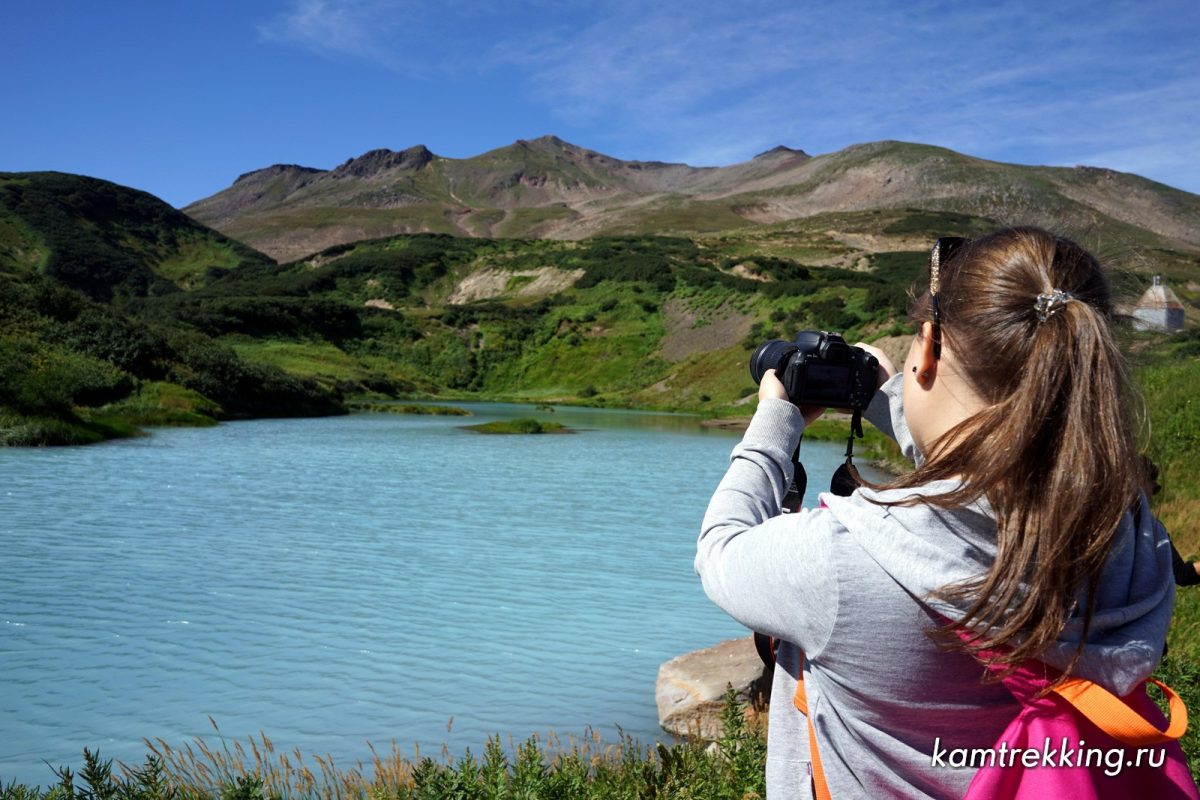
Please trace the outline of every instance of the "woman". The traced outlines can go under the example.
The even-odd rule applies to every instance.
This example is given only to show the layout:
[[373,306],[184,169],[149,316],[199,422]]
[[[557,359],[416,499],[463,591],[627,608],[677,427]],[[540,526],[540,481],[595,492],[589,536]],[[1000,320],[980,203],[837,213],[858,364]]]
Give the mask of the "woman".
[[865,416],[896,439],[917,469],[887,486],[859,488],[851,497],[821,496],[822,508],[780,515],[780,503],[791,478],[791,458],[804,428],[824,410],[795,407],[771,371],[760,381],[759,408],[705,514],[695,565],[710,598],[747,627],[780,639],[769,721],[767,783],[770,799],[810,796],[806,719],[789,703],[802,670],[824,775],[834,797],[962,797],[975,772],[938,763],[938,750],[989,748],[1019,709],[1003,685],[986,681],[973,652],[1001,647],[1007,667],[1033,657],[1125,696],[1152,672],[1161,655],[1173,603],[1169,543],[1144,502],[1126,368],[1110,334],[1111,299],[1097,260],[1073,243],[1034,228],[1016,228],[968,242],[938,242],[931,267],[930,288],[915,303],[913,317],[919,328],[899,373],[880,351],[881,387]]

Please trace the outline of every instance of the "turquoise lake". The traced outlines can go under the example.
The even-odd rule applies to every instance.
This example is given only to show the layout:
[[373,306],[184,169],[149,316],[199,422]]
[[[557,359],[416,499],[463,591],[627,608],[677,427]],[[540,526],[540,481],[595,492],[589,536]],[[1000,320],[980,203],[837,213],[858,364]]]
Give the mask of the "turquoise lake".
[[[141,763],[144,737],[182,746],[197,737],[219,743],[210,715],[228,740],[265,732],[279,749],[332,755],[341,766],[369,757],[368,740],[384,751],[394,739],[402,752],[481,752],[488,734],[580,736],[589,726],[615,742],[618,726],[645,744],[668,737],[658,728],[653,685],[661,661],[748,632],[709,603],[691,566],[700,519],[739,435],[702,429],[694,416],[566,408],[547,413],[516,405],[466,404],[474,418],[363,414],[337,418],[238,422],[207,429],[158,430],[148,437],[81,448],[0,451],[0,780],[46,785],[56,781],[48,764],[79,767],[85,745],[107,758]],[[461,425],[522,416],[558,421],[580,431],[576,435],[486,436],[463,430]],[[822,489],[841,458],[840,445],[805,443],[810,488]]]

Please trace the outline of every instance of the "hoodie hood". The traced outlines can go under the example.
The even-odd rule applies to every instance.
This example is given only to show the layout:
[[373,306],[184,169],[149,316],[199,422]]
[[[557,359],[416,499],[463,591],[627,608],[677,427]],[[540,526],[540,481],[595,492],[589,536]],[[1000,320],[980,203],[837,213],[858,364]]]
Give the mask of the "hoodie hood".
[[[1101,577],[1089,634],[1072,674],[1095,682],[1123,697],[1150,675],[1161,658],[1173,607],[1174,593],[1169,540],[1161,524],[1153,516],[1143,495],[1137,508],[1123,517]],[[821,500],[868,555],[898,584],[938,613],[951,618],[958,618],[966,610],[931,596],[942,587],[984,574],[996,557],[995,522],[984,502],[951,511],[918,503],[911,506],[881,506],[878,501],[896,501],[914,495],[914,489],[875,491],[861,488],[848,498],[823,493]],[[1084,631],[1082,614],[1069,620],[1059,638],[1040,658],[1047,663],[1063,670],[1071,660]],[[947,493],[958,485],[956,481],[936,481],[921,488],[920,495]]]

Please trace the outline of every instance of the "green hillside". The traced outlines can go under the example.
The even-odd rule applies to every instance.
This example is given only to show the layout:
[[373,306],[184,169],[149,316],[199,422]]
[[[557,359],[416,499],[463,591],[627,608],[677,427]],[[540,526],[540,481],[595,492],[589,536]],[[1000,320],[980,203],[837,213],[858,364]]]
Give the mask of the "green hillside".
[[252,267],[270,271],[275,264],[267,257],[206,228],[148,194],[90,178],[54,173],[0,174],[0,444],[77,444],[136,434],[140,425],[211,424],[220,419],[344,413],[339,396],[307,379],[241,359],[230,348],[189,326],[158,322],[129,307],[139,298],[171,296],[235,270]]
[[0,269],[17,274],[42,273],[97,300],[108,301],[117,296],[139,296],[170,293],[195,286],[211,276],[247,264],[271,264],[271,259],[202,225],[149,194],[93,178],[50,172],[42,173],[0,173]]

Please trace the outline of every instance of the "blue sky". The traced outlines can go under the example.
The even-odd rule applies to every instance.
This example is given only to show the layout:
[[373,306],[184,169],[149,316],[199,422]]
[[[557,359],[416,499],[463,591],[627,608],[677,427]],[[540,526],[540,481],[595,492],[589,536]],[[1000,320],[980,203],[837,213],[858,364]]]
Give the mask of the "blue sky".
[[1132,172],[1200,193],[1200,7],[1196,0],[885,2],[876,0],[812,3],[529,0],[274,0],[270,2],[67,2],[6,3],[0,57],[0,171],[47,169],[92,175],[149,191],[178,207],[220,190],[244,172],[279,162],[330,168],[369,149],[424,144],[440,156],[469,157],[516,140],[548,134],[621,158],[717,165],[739,162],[780,143],[821,154],[859,142],[890,139],[932,143],[988,159],[1029,164],[1091,164]]

